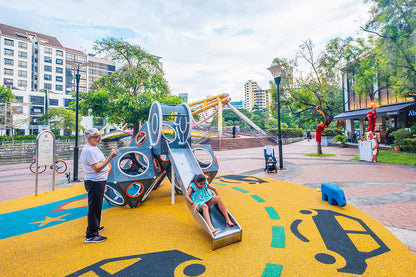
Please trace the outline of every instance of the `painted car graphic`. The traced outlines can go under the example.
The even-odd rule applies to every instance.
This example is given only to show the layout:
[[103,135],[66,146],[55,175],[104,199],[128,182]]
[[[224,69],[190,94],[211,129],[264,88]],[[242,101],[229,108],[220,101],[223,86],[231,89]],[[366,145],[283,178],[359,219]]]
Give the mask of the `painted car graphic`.
[[[91,265],[87,267],[68,275],[72,277],[79,276],[89,273],[89,274],[94,273],[98,276],[114,276],[118,277],[131,276],[175,276],[175,269],[180,265],[186,263],[182,273],[186,276],[198,276],[205,272],[206,269],[204,265],[197,263],[191,263],[187,264],[186,262],[194,260],[198,261],[200,259],[177,250],[168,251],[151,253],[106,259]],[[117,262],[127,261],[125,260],[137,260],[137,261],[117,272],[111,273],[105,270],[107,264]]]
[[[318,230],[327,250],[335,252],[344,258],[346,263],[344,267],[336,269],[338,272],[342,272],[354,274],[363,274],[367,267],[366,260],[390,251],[390,250],[378,236],[360,219],[333,211],[320,209],[301,210],[300,213],[306,215],[312,215],[312,219]],[[297,218],[291,225],[291,231],[297,238],[303,242],[309,242],[309,239],[299,232],[299,227],[303,220]],[[325,253],[317,253],[314,258],[321,263],[326,264],[333,264],[337,261],[332,255]],[[360,251],[360,246],[354,243],[358,241],[371,248],[366,251]]]

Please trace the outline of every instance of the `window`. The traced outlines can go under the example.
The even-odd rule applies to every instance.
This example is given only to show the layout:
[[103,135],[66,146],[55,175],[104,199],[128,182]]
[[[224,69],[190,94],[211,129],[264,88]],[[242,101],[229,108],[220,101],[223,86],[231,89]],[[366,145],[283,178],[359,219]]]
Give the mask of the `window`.
[[56,76],[56,81],[59,82],[63,82],[63,77],[61,76]]
[[49,99],[49,105],[52,106],[58,106],[59,104],[59,103],[58,99]]
[[56,91],[63,91],[63,86],[61,85],[56,85],[55,88]]
[[13,56],[14,54],[14,50],[5,48],[4,50],[4,54],[6,55]]
[[56,67],[56,73],[63,73],[63,68],[59,67]]
[[15,98],[17,102],[21,102],[22,104],[23,100],[23,96],[15,96]]
[[27,58],[27,52],[23,51],[19,51],[18,54],[19,57],[22,58]]
[[52,90],[52,84],[48,83],[44,83],[44,89],[51,90]]
[[23,70],[18,70],[18,76],[20,77],[27,78],[27,71]]
[[57,57],[56,62],[56,64],[62,65],[63,63],[63,59],[58,59]]
[[27,68],[27,62],[25,61],[18,61],[18,67],[21,68]]
[[18,43],[18,47],[22,49],[27,49],[28,48],[28,44],[25,42],[23,42],[19,41]]
[[4,75],[12,76],[13,74],[13,69],[4,68]]
[[13,79],[4,78],[4,85],[7,86],[13,86]]
[[52,58],[47,56],[44,57],[44,62],[51,63],[52,63]]
[[5,37],[4,42],[5,45],[14,46],[14,41],[15,40],[7,39]]
[[42,107],[41,107],[34,106],[30,107],[30,114],[32,115],[43,114],[43,112],[44,108]]
[[40,96],[30,96],[30,101],[32,105],[38,105],[43,106],[44,104],[44,97]]
[[44,74],[44,80],[52,80],[52,75],[48,74]]
[[44,71],[47,72],[52,72],[52,66],[45,65],[44,67]]
[[66,107],[70,107],[68,106],[74,102],[73,99],[64,99],[64,106]]
[[4,64],[7,65],[13,66],[14,64],[14,60],[10,59],[6,59],[5,57],[4,62]]
[[77,56],[79,55],[75,56],[75,62],[79,63],[83,63],[87,61],[87,60],[86,56]]
[[18,80],[18,87],[21,87],[26,88],[27,86],[27,81],[25,80]]
[[46,47],[44,49],[44,53],[47,54],[52,54],[52,48]]
[[61,56],[62,58],[63,54],[63,51],[59,50],[56,50],[56,56]]

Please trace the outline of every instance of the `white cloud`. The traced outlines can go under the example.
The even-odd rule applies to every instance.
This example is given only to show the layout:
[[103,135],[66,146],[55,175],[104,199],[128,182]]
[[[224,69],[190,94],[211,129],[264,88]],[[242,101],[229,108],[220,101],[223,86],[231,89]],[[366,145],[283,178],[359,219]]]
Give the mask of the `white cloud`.
[[120,37],[137,44],[149,52],[162,57],[166,76],[173,93],[188,92],[191,100],[198,100],[210,95],[228,92],[235,101],[243,98],[244,83],[248,80],[255,80],[264,88],[268,88],[271,77],[266,69],[275,57],[294,58],[299,45],[305,40],[310,38],[319,49],[332,38],[338,37],[355,36],[359,30],[359,26],[366,21],[368,7],[363,4],[361,0],[317,0],[313,1],[301,0],[284,1],[280,0],[259,0],[254,2],[245,0],[181,1],[110,0],[34,1],[27,0],[13,1],[0,0],[0,23],[11,25],[55,36],[67,47],[91,51],[93,41],[109,36]]

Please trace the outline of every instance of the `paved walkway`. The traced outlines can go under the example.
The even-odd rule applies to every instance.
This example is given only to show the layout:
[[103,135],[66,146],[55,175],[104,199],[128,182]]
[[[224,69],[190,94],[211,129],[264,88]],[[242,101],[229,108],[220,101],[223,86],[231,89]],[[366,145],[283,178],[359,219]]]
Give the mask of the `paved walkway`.
[[[341,187],[344,191],[348,202],[362,210],[381,223],[403,242],[416,257],[416,166],[410,166],[354,161],[350,160],[358,154],[358,149],[351,148],[323,147],[323,152],[337,155],[332,157],[306,157],[304,153],[316,153],[316,142],[303,141],[283,146],[284,170],[274,173],[264,173],[263,147],[256,148],[220,151],[215,153],[220,166],[219,174],[231,174],[248,175],[272,178],[315,188],[320,188],[320,183],[329,182]],[[29,170],[29,164],[13,164],[11,165],[0,165],[0,202],[7,201],[33,195],[35,191],[35,176]],[[51,190],[52,170],[48,170],[39,176],[39,193]],[[65,176],[56,174],[56,188],[78,185],[82,182],[68,184]],[[72,161],[68,161],[68,170],[72,173]],[[278,158],[278,147],[275,145],[276,158]],[[82,170],[78,176],[83,176]]]

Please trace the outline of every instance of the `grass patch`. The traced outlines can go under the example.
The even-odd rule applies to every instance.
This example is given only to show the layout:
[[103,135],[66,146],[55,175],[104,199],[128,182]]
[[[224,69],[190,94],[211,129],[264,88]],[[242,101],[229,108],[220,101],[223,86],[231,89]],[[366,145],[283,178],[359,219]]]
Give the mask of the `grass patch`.
[[311,153],[307,153],[309,154],[305,154],[305,156],[316,157],[323,157],[336,156],[336,154],[328,154],[322,153],[324,154]]
[[[397,151],[379,150],[379,154],[377,158],[377,162],[387,163],[402,164],[412,165],[416,165],[416,154],[412,153]],[[359,156],[356,157],[352,159],[354,160],[359,160]]]

